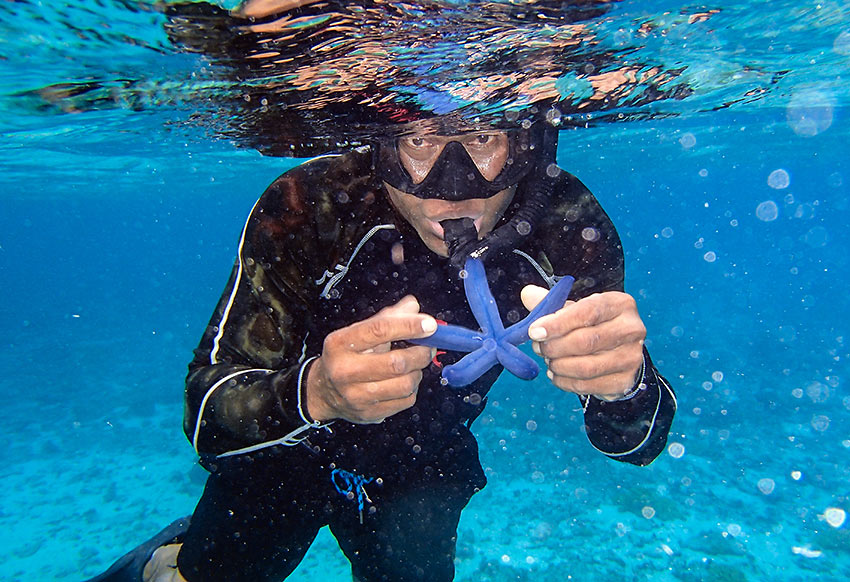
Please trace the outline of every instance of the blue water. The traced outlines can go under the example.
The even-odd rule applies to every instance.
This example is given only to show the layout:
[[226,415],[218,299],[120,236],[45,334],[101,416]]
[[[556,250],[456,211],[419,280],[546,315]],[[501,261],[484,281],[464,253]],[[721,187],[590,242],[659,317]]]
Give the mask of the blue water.
[[[647,469],[615,463],[594,452],[582,434],[577,400],[538,381],[526,384],[504,376],[493,389],[489,408],[475,425],[489,484],[468,506],[458,532],[458,581],[582,580],[846,580],[850,571],[850,472],[850,311],[847,298],[850,184],[847,85],[850,20],[845,3],[731,2],[714,34],[727,46],[772,46],[748,55],[756,66],[788,65],[781,85],[764,100],[701,114],[720,94],[706,89],[691,111],[688,100],[676,104],[681,116],[564,131],[558,162],[589,185],[618,226],[627,256],[627,290],[637,298],[656,364],[678,391],[679,409],[667,450]],[[70,581],[97,574],[124,552],[194,507],[205,477],[181,431],[183,375],[193,350],[227,279],[242,223],[259,193],[294,160],[264,157],[197,129],[176,128],[182,109],[106,109],[75,114],[35,113],[10,96],[17,92],[121,69],[169,74],[158,55],[140,59],[138,49],[105,39],[115,56],[104,57],[68,27],[95,10],[21,3],[15,27],[3,16],[4,77],[0,186],[0,332],[0,396],[3,402],[0,522],[0,579]],[[323,533],[292,580],[349,580],[344,560],[330,535]],[[150,45],[165,46],[155,14],[129,12],[116,1],[106,6],[116,28],[136,31]],[[676,56],[697,71],[720,71],[735,52]],[[629,9],[663,14],[661,5],[625,3]],[[49,46],[66,46],[73,60],[39,47],[39,37]],[[177,79],[193,60],[178,54]],[[50,30],[34,13],[53,13]],[[692,43],[709,46],[705,30]]]

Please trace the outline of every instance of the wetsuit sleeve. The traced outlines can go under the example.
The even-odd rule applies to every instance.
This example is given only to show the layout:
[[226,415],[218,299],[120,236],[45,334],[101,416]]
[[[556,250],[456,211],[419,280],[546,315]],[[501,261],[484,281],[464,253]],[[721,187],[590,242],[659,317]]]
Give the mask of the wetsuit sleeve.
[[622,399],[609,402],[590,396],[580,396],[584,411],[584,419],[586,434],[592,446],[610,458],[642,466],[651,463],[664,449],[677,405],[675,394],[666,379],[655,368],[648,353],[644,349],[644,361],[639,380],[633,389]]
[[233,272],[191,363],[186,381],[184,431],[201,456],[243,453],[273,445],[296,445],[318,424],[310,419],[302,401],[302,390],[311,361],[308,340],[316,285],[307,269],[313,261],[305,261],[304,252],[316,256],[316,239],[301,225],[313,222],[307,205],[300,210],[289,207],[285,197],[304,185],[297,175],[286,174],[269,188],[254,208],[243,231]]

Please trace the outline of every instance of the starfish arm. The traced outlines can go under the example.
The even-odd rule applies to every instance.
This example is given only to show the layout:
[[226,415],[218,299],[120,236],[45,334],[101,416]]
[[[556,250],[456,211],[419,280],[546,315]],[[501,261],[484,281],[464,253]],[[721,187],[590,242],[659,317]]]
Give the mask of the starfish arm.
[[504,329],[496,303],[488,284],[485,270],[481,260],[470,257],[465,264],[466,278],[464,282],[464,287],[470,309],[487,337],[494,337],[501,333]]
[[445,367],[442,374],[448,383],[454,387],[463,387],[473,382],[497,363],[496,353],[492,350],[488,350],[482,348],[467,355],[456,363]]
[[499,362],[510,372],[521,379],[526,380],[531,380],[535,378],[539,372],[539,366],[531,357],[524,353],[515,346],[502,340],[497,346],[496,353]]
[[531,324],[539,318],[545,315],[553,313],[564,306],[574,282],[574,278],[570,276],[565,276],[559,280],[543,299],[524,319],[510,327],[503,336],[503,340],[516,346],[528,341],[528,330]]
[[483,340],[479,331],[473,331],[463,327],[448,324],[446,325],[438,325],[436,331],[430,336],[423,338],[409,340],[411,343],[440,349],[465,352],[471,352],[481,347]]

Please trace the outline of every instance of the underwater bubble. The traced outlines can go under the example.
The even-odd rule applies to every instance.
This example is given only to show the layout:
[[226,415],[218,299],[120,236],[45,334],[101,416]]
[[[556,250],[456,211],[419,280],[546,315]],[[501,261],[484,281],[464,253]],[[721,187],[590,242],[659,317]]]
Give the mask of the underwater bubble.
[[734,537],[741,535],[742,529],[740,525],[732,523],[728,525],[726,531]]
[[801,471],[795,470],[791,472],[791,476],[793,480],[798,481],[801,479],[802,475]]
[[661,236],[664,238],[670,238],[672,237],[674,233],[673,229],[669,227],[664,227],[661,232]]
[[820,403],[824,402],[829,398],[830,392],[829,387],[817,381],[813,381],[808,384],[806,388],[806,394],[813,402]]
[[545,478],[545,476],[543,472],[539,471],[534,471],[531,476],[531,480],[535,483],[540,483],[544,482]]
[[809,230],[803,237],[804,242],[813,248],[817,248],[826,246],[828,239],[828,234],[825,228],[820,226],[816,226]]
[[680,458],[684,455],[685,451],[685,447],[681,443],[675,442],[668,445],[668,452],[672,457],[676,458]]
[[797,93],[793,94],[786,110],[786,122],[796,134],[805,137],[813,137],[826,130],[832,125],[834,116],[833,95],[827,89],[809,88]]
[[510,563],[511,559],[509,555],[505,554],[501,556],[501,561],[506,564],[509,563]]
[[778,327],[779,337],[779,341],[783,343],[788,343],[792,342],[796,339],[797,335],[796,328],[790,325],[781,325]]
[[834,528],[838,528],[842,526],[845,521],[846,517],[846,513],[843,509],[831,507],[826,509],[824,513],[824,517],[828,524]]
[[825,415],[816,415],[811,419],[811,424],[814,429],[819,432],[824,432],[829,428],[830,419]]
[[588,241],[593,242],[599,239],[600,235],[597,229],[591,227],[587,227],[582,230],[581,235],[583,239]]
[[845,55],[850,55],[850,31],[842,31],[836,38],[833,44],[833,51],[838,54]]
[[711,391],[713,387],[713,383],[708,381],[704,381],[702,384],[702,388],[707,391]]
[[524,236],[530,234],[532,227],[528,221],[521,221],[516,224],[516,229],[519,234]]
[[792,395],[796,398],[802,398],[804,394],[803,390],[800,388],[796,388],[792,390]]
[[671,335],[678,338],[678,337],[682,337],[684,333],[684,329],[680,326],[674,326],[670,331]]
[[533,420],[528,420],[526,424],[526,426],[527,430],[531,431],[535,431],[538,427],[537,423]]
[[548,177],[555,178],[561,173],[561,169],[557,165],[553,163],[548,165],[546,169],[546,173]]
[[838,376],[830,375],[825,378],[826,382],[830,386],[834,388],[838,387],[840,383],[840,380]]
[[716,382],[720,382],[724,379],[724,375],[722,371],[716,371],[712,373],[712,379]]
[[699,169],[698,175],[703,178],[708,176],[708,172],[707,169],[701,169],[700,171]]
[[707,262],[711,263],[715,262],[717,258],[715,252],[711,251],[709,251],[704,254],[703,259]]
[[777,204],[772,199],[759,204],[756,209],[756,215],[758,219],[765,222],[769,222],[774,220],[778,217],[779,211]]
[[835,188],[841,187],[843,184],[843,178],[841,173],[837,172],[833,172],[833,173],[829,175],[827,179],[827,183],[830,187]]
[[631,31],[620,28],[614,33],[613,38],[614,43],[619,46],[625,45],[629,43],[632,39],[632,35]]
[[790,184],[790,176],[786,170],[782,169],[778,169],[771,172],[768,177],[767,182],[770,187],[778,190],[787,188]]
[[775,483],[773,479],[767,478],[763,478],[758,481],[757,486],[762,493],[766,495],[770,495],[774,491],[775,487]]
[[812,204],[805,203],[803,204],[799,204],[795,209],[793,214],[794,218],[803,219],[808,219],[813,218],[815,214],[815,210]]
[[685,133],[679,140],[679,142],[684,149],[689,149],[695,146],[697,141],[695,136],[691,133]]
[[644,518],[648,519],[652,519],[655,515],[655,509],[650,506],[644,506],[641,511],[642,514]]

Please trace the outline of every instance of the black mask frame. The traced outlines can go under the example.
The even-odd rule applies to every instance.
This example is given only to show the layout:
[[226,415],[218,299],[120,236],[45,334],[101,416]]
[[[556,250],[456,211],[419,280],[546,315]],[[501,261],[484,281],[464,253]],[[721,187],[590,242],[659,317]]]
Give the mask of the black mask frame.
[[375,162],[377,177],[400,191],[425,199],[440,199],[450,201],[457,201],[475,198],[488,198],[507,188],[517,184],[533,169],[536,163],[535,156],[542,154],[540,140],[535,138],[537,132],[523,129],[507,130],[509,149],[505,165],[493,180],[486,180],[462,144],[452,140],[446,144],[424,180],[416,184],[401,163],[397,138],[378,143]]

